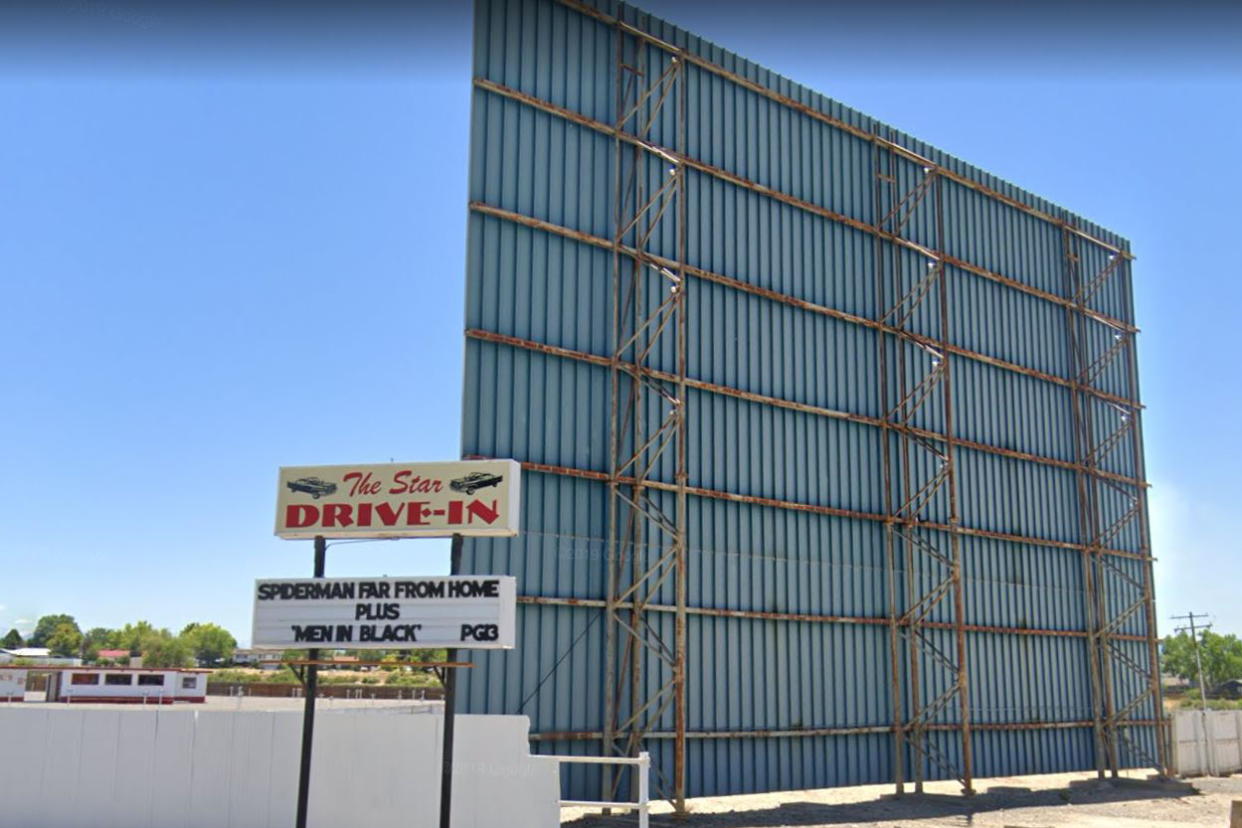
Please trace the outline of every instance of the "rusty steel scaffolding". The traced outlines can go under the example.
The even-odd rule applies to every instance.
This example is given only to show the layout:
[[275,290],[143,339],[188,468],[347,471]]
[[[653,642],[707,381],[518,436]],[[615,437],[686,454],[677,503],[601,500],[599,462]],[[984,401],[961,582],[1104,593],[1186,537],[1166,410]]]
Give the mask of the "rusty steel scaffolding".
[[[889,600],[889,634],[894,746],[894,780],[898,794],[904,791],[905,746],[910,745],[916,793],[923,790],[925,764],[930,761],[960,781],[966,794],[972,792],[971,736],[957,496],[949,359],[947,354],[948,306],[944,255],[943,180],[934,166],[915,167],[899,156],[891,139],[872,141],[874,170],[874,260],[877,321],[888,329],[877,332],[879,409],[884,419],[881,428],[885,513],[885,554]],[[957,764],[936,744],[928,728],[956,699],[960,711],[961,759]],[[909,247],[898,244],[923,203],[929,201],[935,248],[923,248],[913,267]],[[924,628],[924,621],[944,604],[951,604],[955,645],[948,653]],[[940,340],[933,346],[910,330],[924,307],[936,321]],[[922,698],[924,670],[943,671],[948,677],[945,688],[925,704]],[[916,421],[936,405],[943,434],[914,429]],[[947,531],[928,527],[939,515],[946,515]],[[904,582],[905,604],[899,607],[898,572]],[[903,691],[901,645],[904,640],[907,661]],[[905,187],[906,172],[913,173],[914,184]],[[889,432],[896,434],[897,449],[895,457]],[[895,401],[889,398],[890,385],[895,388]],[[893,370],[889,370],[889,344]]]
[[[1105,262],[1084,282],[1084,240],[1062,228],[1062,240],[1069,375],[1072,390],[1073,442],[1079,467],[1076,483],[1085,589],[1096,769],[1102,779],[1107,768],[1115,778],[1121,768],[1120,747],[1127,747],[1163,775],[1170,771],[1163,717],[1155,625],[1151,559],[1141,441],[1141,406],[1134,402],[1138,397],[1135,331],[1101,318],[1087,305],[1110,280],[1118,282],[1128,301],[1130,286],[1128,259],[1114,251],[1104,251]],[[1132,717],[1147,702],[1155,718],[1156,757],[1151,755],[1126,732],[1137,723]],[[1118,643],[1121,629],[1141,612],[1145,629],[1146,663],[1137,660]],[[1128,531],[1138,534],[1138,577],[1118,563],[1108,546]],[[1118,480],[1093,474],[1128,444],[1133,455],[1133,480]],[[1116,365],[1125,388],[1124,400],[1102,402],[1091,394]]]
[[[600,740],[605,754],[635,756],[648,740],[673,740],[671,778],[656,765],[656,790],[685,812],[687,739],[892,733],[897,792],[909,767],[918,791],[931,763],[972,791],[972,731],[1092,728],[1098,771],[1119,770],[1121,743],[1163,772],[1168,766],[1159,690],[1134,338],[1138,328],[1089,304],[1109,278],[1122,279],[1127,302],[1129,253],[1052,214],[1005,195],[880,136],[791,99],[621,19],[574,0],[557,2],[612,28],[615,38],[615,122],[607,123],[483,77],[474,87],[609,137],[614,148],[613,236],[607,238],[481,202],[471,202],[470,210],[612,252],[612,343],[608,357],[473,328],[466,337],[608,368],[612,377],[608,472],[523,461],[524,470],[604,482],[609,490],[605,600],[519,595],[519,604],[588,607],[606,617],[603,730],[532,733],[534,741]],[[788,730],[686,730],[686,622],[688,615],[887,626],[893,724]],[[887,617],[827,616],[686,606],[687,500],[689,495],[884,523]],[[686,399],[690,388],[880,428],[885,511],[877,513],[688,486]],[[693,280],[719,285],[875,331],[877,343],[879,416],[842,411],[745,391],[687,376],[687,289]],[[687,262],[688,173],[758,194],[873,237],[875,315],[858,316]],[[873,160],[873,214],[868,222],[695,159],[687,146],[689,68],[695,68],[869,143]],[[966,632],[1085,638],[1089,653],[1093,714],[1089,721],[972,723],[967,670]],[[1085,631],[965,623],[961,540],[964,536],[1079,552],[1088,612]],[[950,357],[986,364],[1066,389],[1073,401],[1074,461],[965,440],[953,433]],[[956,459],[959,447],[1073,471],[1077,480],[1081,536],[1075,541],[987,530],[960,524]],[[987,280],[1065,309],[1071,366],[1067,377],[949,343],[949,274]],[[1065,293],[1054,293],[949,254],[945,245],[944,192],[947,182],[1057,227],[1063,240]],[[1085,245],[1109,262],[1084,283],[1078,250]],[[1149,757],[1126,730],[1155,726],[1157,757]],[[625,776],[604,768],[603,800],[616,799]],[[1105,467],[1129,438],[1134,468]],[[1100,381],[1113,364],[1126,369],[1124,389]],[[961,737],[960,757],[945,754],[941,740]],[[1101,430],[1101,412],[1118,414],[1117,426]],[[1101,325],[1114,337],[1106,348],[1096,348]],[[1141,635],[1126,626],[1142,612],[1146,625]],[[1137,663],[1129,651],[1143,643],[1148,664]],[[1137,552],[1120,536],[1138,532]],[[1119,516],[1104,499],[1127,503]]]
[[[608,557],[606,591],[604,753],[634,758],[645,748],[643,742],[672,709],[675,739],[672,780],[657,766],[657,789],[680,813],[685,809],[686,655],[686,330],[686,175],[680,159],[686,152],[686,87],[682,61],[652,49],[616,26],[614,151],[613,332],[611,391]],[[648,619],[645,606],[656,600],[669,579],[676,599],[672,639]],[[677,155],[651,151],[651,129],[672,117]],[[673,457],[673,495],[648,485],[670,450]],[[603,774],[603,800],[615,801],[621,780],[606,764]],[[675,257],[656,261],[648,248],[666,241],[671,221]],[[655,368],[671,327],[673,375]],[[659,673],[654,692],[643,674],[650,665]],[[647,293],[653,275],[658,292]]]

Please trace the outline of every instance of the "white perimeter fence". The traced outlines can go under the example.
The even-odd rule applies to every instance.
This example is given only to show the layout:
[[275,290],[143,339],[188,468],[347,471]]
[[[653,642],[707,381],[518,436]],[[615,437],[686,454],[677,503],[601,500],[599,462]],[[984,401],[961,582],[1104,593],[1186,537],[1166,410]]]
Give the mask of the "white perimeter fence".
[[1222,776],[1242,771],[1242,711],[1177,711],[1172,718],[1174,768],[1177,774],[1184,777],[1206,775]]
[[[288,828],[294,820],[302,720],[301,711],[263,712],[69,708],[0,706],[0,828]],[[357,825],[374,828],[438,826],[442,716],[384,709],[321,711],[316,720],[309,814],[309,826],[328,828]],[[526,716],[461,716],[456,720],[453,828],[550,827],[559,824],[559,774],[556,759],[530,755]]]
[[557,756],[557,761],[561,763],[609,764],[632,765],[636,766],[638,789],[636,802],[609,802],[590,800],[560,800],[560,807],[581,807],[594,809],[618,811],[636,811],[638,815],[638,828],[649,828],[650,797],[649,792],[650,758],[648,753],[643,751],[635,758],[579,756]]

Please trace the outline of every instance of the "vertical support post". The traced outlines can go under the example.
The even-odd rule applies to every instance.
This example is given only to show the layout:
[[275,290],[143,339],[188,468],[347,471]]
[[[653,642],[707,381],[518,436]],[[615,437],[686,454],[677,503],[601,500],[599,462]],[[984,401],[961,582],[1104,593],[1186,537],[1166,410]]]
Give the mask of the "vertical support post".
[[[634,337],[633,352],[636,369],[641,363],[640,351],[652,342],[650,330],[643,324],[646,308],[644,292],[644,265],[637,257],[628,261],[630,284],[629,300]],[[627,544],[630,550],[631,586],[642,583],[648,559],[648,535],[644,521],[640,520],[636,511],[630,511]],[[638,446],[645,445],[647,434],[647,398],[641,383],[641,375],[636,373],[629,405],[632,419],[634,445],[637,459],[636,469],[647,460],[647,452]],[[643,707],[643,673],[646,666],[646,651],[634,638],[627,638],[629,673],[629,708],[631,715]],[[631,156],[630,198],[633,204],[633,219],[641,218],[646,184],[646,156],[639,147],[626,147]],[[634,94],[640,94],[647,78],[646,63],[648,45],[636,39],[630,62]],[[629,627],[636,630],[644,630],[645,608],[637,593],[633,597],[629,613]],[[622,117],[621,130],[632,119],[638,132],[643,120],[639,97],[631,110],[628,99],[626,112],[631,114],[631,118]],[[646,496],[644,474],[636,474],[632,492],[636,503],[641,503]],[[641,749],[641,738],[632,730],[627,740],[626,755],[634,758]],[[642,221],[633,231],[636,247],[642,249]],[[636,791],[631,769],[631,795]]]
[[[1094,513],[1089,491],[1090,484],[1085,465],[1088,450],[1082,409],[1086,401],[1076,379],[1083,369],[1082,354],[1073,306],[1067,305],[1065,309],[1067,325],[1068,361],[1068,376],[1075,383],[1071,389],[1073,443],[1075,460],[1078,465],[1076,476],[1079,517],[1080,542],[1087,548],[1094,542]],[[1102,704],[1102,686],[1098,637],[1097,596],[1094,558],[1089,548],[1081,553],[1085,595],[1085,612],[1096,767],[1098,779],[1105,779],[1106,736],[1101,716]],[[1073,234],[1063,227],[1062,236],[1064,279],[1067,297],[1073,298],[1077,293],[1079,263]]]
[[[319,649],[313,648],[308,650],[308,661],[313,662],[306,667],[304,710],[298,791],[295,822],[296,828],[306,828],[307,822],[316,698],[317,692],[317,675],[318,667],[313,663],[319,659]],[[326,542],[324,536],[314,536],[314,578],[323,578],[325,574],[326,550]]]
[[[896,796],[904,795],[905,725],[902,714],[900,639],[900,619],[895,555],[894,520],[889,411],[887,352],[887,332],[878,328],[875,332],[878,354],[878,389],[880,422],[881,458],[883,469],[885,561],[889,619],[889,660],[893,739],[893,771]],[[874,236],[874,255],[876,322],[885,323],[888,304],[885,299],[884,272],[885,242],[878,231]],[[884,188],[881,183],[885,176],[881,162],[888,150],[881,150],[878,143],[872,141],[873,163],[873,212],[877,231],[884,229]]]
[[[456,669],[447,665],[444,669],[444,700],[441,785],[439,824],[440,828],[449,828],[451,815],[454,743],[455,699]],[[463,541],[463,535],[453,534],[451,542],[450,575],[457,575],[460,569]],[[446,652],[446,661],[450,663],[455,662],[458,656],[458,648],[449,648]]]
[[[1080,542],[1087,547],[1082,553],[1089,670],[1097,778],[1103,780],[1107,761],[1109,734],[1104,725],[1105,709],[1099,634],[1101,619],[1094,547],[1097,530],[1096,511],[1093,496],[1094,481],[1087,476],[1091,442],[1085,409],[1088,401],[1078,381],[1085,368],[1079,321],[1074,303],[1066,306],[1068,378],[1071,382],[1071,402],[1074,455],[1078,467],[1076,475],[1079,516]],[[1061,235],[1064,279],[1066,297],[1073,302],[1081,286],[1080,260],[1077,250],[1076,236],[1063,226]]]
[[[1120,774],[1122,744],[1165,775],[1169,763],[1167,737],[1164,732],[1151,570],[1151,556],[1142,452],[1139,397],[1134,347],[1135,329],[1126,322],[1114,323],[1097,317],[1087,303],[1111,277],[1118,281],[1124,305],[1132,306],[1125,252],[1111,247],[1087,250],[1097,260],[1106,253],[1107,259],[1089,282],[1083,279],[1085,259],[1071,226],[1062,225],[1067,306],[1066,310],[1080,521],[1083,539],[1089,651],[1097,739],[1097,772],[1102,778],[1105,759],[1114,778]],[[1102,476],[1105,460],[1125,444],[1125,431],[1130,430],[1134,482],[1120,484]],[[1109,545],[1129,527],[1137,534],[1139,574],[1114,560]],[[1131,736],[1127,728],[1141,726],[1130,717],[1143,714],[1142,704],[1149,703],[1155,731],[1156,757]],[[1147,659],[1128,653],[1124,625],[1135,616],[1142,617]],[[1095,391],[1110,390],[1110,384],[1125,384],[1125,396],[1100,404]],[[1105,373],[1123,353],[1120,372]]]
[[[1158,772],[1163,776],[1169,775],[1171,768],[1170,746],[1165,726],[1154,599],[1154,576],[1146,489],[1140,485],[1136,490],[1141,551],[1146,559],[1142,565],[1144,610],[1149,664],[1149,680],[1156,734],[1157,760],[1160,766]],[[1137,406],[1133,412],[1134,422],[1131,429],[1131,448],[1134,461],[1134,477],[1146,481],[1146,476],[1142,437],[1142,413]],[[1128,392],[1131,399],[1140,400],[1137,361],[1137,339],[1132,335],[1125,339],[1125,349],[1128,366]],[[1132,277],[1128,262],[1122,261],[1119,266],[1125,298],[1125,306],[1133,308]]]
[[[674,733],[671,774],[664,765],[655,769],[661,792],[680,814],[685,812],[686,749],[687,509],[688,482],[687,395],[687,283],[685,267],[688,240],[686,158],[688,103],[686,65],[680,50],[660,52],[616,24],[614,149],[613,320],[611,367],[612,382],[609,473],[609,568],[607,574],[604,754],[637,757],[651,729],[667,729],[669,715]],[[646,607],[670,586],[676,604],[672,636],[648,620]],[[605,769],[602,800],[614,800],[619,786],[619,775]],[[675,261],[652,255],[651,249],[670,236],[676,245]],[[663,377],[653,367],[669,352],[676,361],[676,375]],[[675,132],[673,151],[658,150],[644,142]],[[651,483],[668,481],[674,484],[671,498]],[[637,793],[636,765],[629,763],[631,791]]]
[[945,244],[943,197],[943,176],[936,175],[933,183],[936,226],[936,253],[941,257],[939,283],[940,338],[943,363],[942,385],[947,487],[949,506],[950,543],[952,567],[955,636],[957,649],[957,677],[960,715],[961,722],[963,791],[967,796],[973,794],[973,769],[972,740],[966,646],[961,544],[958,530],[960,521],[957,499],[951,375],[951,362],[949,356],[949,319],[947,273],[943,260]]
[[[964,794],[972,793],[972,755],[962,561],[957,496],[948,339],[949,314],[941,169],[923,164],[921,175],[898,157],[893,142],[874,136],[876,288],[885,491],[886,565],[890,594],[889,618],[896,763],[904,762],[909,747],[915,792],[922,792],[925,772],[930,762],[961,780]],[[957,695],[961,739],[960,762],[955,762],[936,742],[932,725]],[[912,273],[907,266],[903,230],[919,214],[924,227],[930,226],[935,239],[918,246],[929,259]],[[943,603],[951,601],[956,647],[941,646],[923,623]],[[934,417],[937,404],[944,430],[930,435],[918,424],[923,411]],[[900,689],[898,639],[905,639],[908,659],[904,697]],[[888,402],[889,368],[886,352],[889,336],[894,344],[893,376],[896,404]],[[897,610],[896,560],[903,560],[904,612]],[[933,343],[917,332],[918,326],[938,318],[940,335]],[[924,684],[949,686],[924,703]],[[925,529],[927,522],[947,522],[947,531]],[[901,792],[903,768],[897,765],[894,777]],[[913,174],[914,183],[906,189],[903,168]],[[897,435],[899,452],[890,447],[890,435]],[[928,299],[936,286],[939,301]],[[901,703],[909,704],[904,723]]]
[[[621,256],[618,238],[613,253],[612,318],[613,345],[610,363],[609,481],[608,531],[607,540],[605,614],[605,670],[603,687],[604,705],[602,756],[612,757],[615,745],[617,675],[616,654],[617,627],[616,622],[618,549],[619,449],[619,391],[620,387],[619,360],[616,345],[621,339]],[[613,136],[614,152],[613,212],[615,224],[620,227],[622,204],[622,149],[619,129]],[[620,120],[623,104],[623,87],[620,68],[623,62],[623,42],[621,30],[618,26],[613,29],[616,40],[615,69],[614,123]],[[603,764],[601,776],[601,800],[606,801],[613,798],[613,771],[610,764]]]
[[[675,650],[676,654],[674,776],[675,812],[685,814],[686,784],[686,728],[687,640],[688,522],[687,488],[688,482],[687,386],[688,280],[683,266],[678,272],[679,283],[671,288],[678,296],[675,304],[677,351],[677,397],[680,409],[677,425],[677,451],[675,469],[676,491],[676,599]],[[683,158],[688,154],[687,134],[688,78],[684,62],[674,57],[677,67],[674,82],[677,87],[676,117],[677,147]],[[684,264],[688,257],[688,199],[687,174],[683,165],[677,176],[677,261]]]
[[650,796],[649,789],[650,757],[648,752],[644,751],[640,755],[638,788],[639,818],[639,828],[649,828],[649,802]]

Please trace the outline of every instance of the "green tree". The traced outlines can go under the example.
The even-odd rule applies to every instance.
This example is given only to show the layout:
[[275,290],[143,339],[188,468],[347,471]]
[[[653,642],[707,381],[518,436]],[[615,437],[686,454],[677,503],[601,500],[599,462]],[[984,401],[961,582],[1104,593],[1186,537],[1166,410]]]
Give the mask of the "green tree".
[[167,629],[156,628],[147,621],[142,620],[132,624],[127,624],[116,633],[116,644],[118,649],[128,649],[133,656],[143,655],[158,644],[173,637]]
[[0,648],[12,650],[20,648],[24,646],[24,642],[19,632],[15,629],[11,629],[0,642]]
[[1183,632],[1176,635],[1167,636],[1162,642],[1161,650],[1163,671],[1193,683],[1198,683],[1197,668],[1192,640],[1188,632]]
[[118,631],[101,627],[98,627],[89,629],[84,635],[84,642],[86,646],[93,646],[99,649],[105,649],[120,648]]
[[84,633],[82,647],[83,658],[91,662],[97,662],[99,658],[99,650],[117,648],[116,642],[118,635],[117,631],[106,628],[96,627]]
[[[1200,636],[1199,647],[1205,681],[1209,693],[1222,682],[1242,677],[1242,643],[1236,635],[1220,635],[1206,630]],[[1198,685],[1198,667],[1196,660],[1194,643],[1187,631],[1174,636],[1166,637],[1162,645],[1164,670]]]
[[61,624],[70,624],[80,635],[80,630],[73,616],[62,614],[42,616],[38,621],[35,630],[31,635],[27,644],[32,647],[45,647],[49,646],[47,642]]
[[203,666],[217,666],[230,659],[236,646],[236,640],[226,629],[212,623],[191,623],[182,630],[180,637],[188,646],[193,657]]
[[170,637],[155,640],[142,654],[144,667],[184,667],[191,666],[192,658],[190,647],[183,639]]
[[61,623],[47,640],[46,645],[49,649],[52,656],[65,658],[78,657],[82,646],[83,637],[76,624],[68,623]]

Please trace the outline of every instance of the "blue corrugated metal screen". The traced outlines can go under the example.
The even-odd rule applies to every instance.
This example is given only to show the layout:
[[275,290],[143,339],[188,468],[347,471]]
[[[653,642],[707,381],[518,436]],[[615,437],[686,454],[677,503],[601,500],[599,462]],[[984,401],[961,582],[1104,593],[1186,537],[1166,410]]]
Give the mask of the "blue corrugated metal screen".
[[[1128,247],[1123,238],[630,6],[548,0],[478,0],[476,6],[462,453],[524,462],[522,536],[466,542],[464,571],[515,574],[520,589],[517,649],[477,655],[458,685],[461,711],[530,715],[537,749],[556,753],[652,753],[657,791],[671,798],[862,783],[1063,771],[1162,765],[1150,567]],[[628,779],[573,765],[570,797],[625,796]]]

